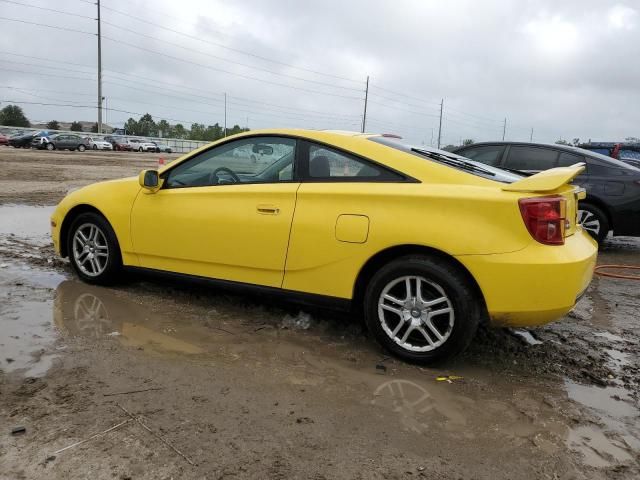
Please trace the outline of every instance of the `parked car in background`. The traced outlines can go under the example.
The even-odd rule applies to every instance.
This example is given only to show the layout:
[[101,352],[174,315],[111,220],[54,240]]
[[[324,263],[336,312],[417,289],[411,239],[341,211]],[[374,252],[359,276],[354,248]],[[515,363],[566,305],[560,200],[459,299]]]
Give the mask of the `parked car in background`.
[[[481,322],[519,326],[543,324],[558,319],[571,310],[590,282],[598,253],[593,241],[576,223],[577,200],[585,193],[569,182],[584,169],[581,165],[525,177],[439,150],[402,144],[380,135],[287,129],[258,131],[228,137],[185,156],[160,170],[143,170],[138,177],[88,185],[65,196],[50,218],[55,251],[68,259],[81,280],[104,285],[116,281],[123,272],[134,268],[177,273],[261,291],[340,305],[362,311],[373,337],[395,355],[413,362],[434,362],[457,354],[468,346]],[[270,153],[264,165],[241,159],[233,153],[254,148]]]
[[145,139],[135,138],[129,138],[128,141],[131,146],[132,151],[145,152],[156,152],[157,148],[155,143]]
[[613,158],[618,159],[635,167],[640,168],[640,144],[636,143],[595,142],[591,142],[578,145],[580,148],[604,155],[609,156]]
[[27,133],[20,133],[10,137],[8,141],[8,145],[17,148],[30,148],[33,140],[37,136],[37,132],[31,132]]
[[84,140],[87,147],[93,150],[113,150],[113,145],[109,142],[100,139],[95,137],[85,137]]
[[578,218],[579,222],[600,244],[611,230],[616,235],[640,236],[640,170],[626,163],[598,153],[580,148],[553,144],[544,144],[509,142],[488,142],[475,144],[456,149],[455,153],[487,165],[531,174],[557,167],[566,167],[582,162],[586,163],[586,170],[574,179],[574,183],[586,188],[586,198],[579,203]]
[[0,134],[0,145],[8,145],[9,141],[9,137],[8,136],[4,134]]
[[104,140],[112,144],[113,150],[120,151],[131,151],[131,146],[126,139],[126,138],[118,136],[107,136]]
[[35,145],[39,148],[43,148],[50,151],[55,150],[68,150],[72,151],[77,150],[81,152],[85,151],[87,147],[84,140],[80,135],[74,134],[56,134],[47,138],[45,142]]
[[172,153],[172,149],[166,144],[154,141],[152,141],[156,148],[155,151],[157,153]]

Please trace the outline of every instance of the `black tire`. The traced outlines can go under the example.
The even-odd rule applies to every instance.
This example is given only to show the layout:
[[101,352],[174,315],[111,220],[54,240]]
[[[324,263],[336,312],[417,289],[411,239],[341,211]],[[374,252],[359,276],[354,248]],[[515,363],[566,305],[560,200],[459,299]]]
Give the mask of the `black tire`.
[[578,216],[579,222],[588,233],[600,244],[602,243],[609,233],[610,227],[607,215],[598,207],[589,203],[579,203],[578,208],[579,213]]
[[[449,359],[465,350],[470,343],[481,320],[484,306],[475,289],[466,276],[457,265],[436,256],[421,256],[414,255],[399,258],[385,265],[375,273],[367,286],[364,298],[364,311],[367,327],[378,343],[395,356],[410,362],[424,364],[431,364]],[[393,328],[386,322],[392,322],[394,317],[403,325],[397,335],[402,336],[407,330],[412,321],[420,323],[419,328],[428,333],[434,346],[430,346],[422,334],[411,333],[408,339],[417,347],[431,348],[430,350],[417,352],[403,346],[393,340],[383,327],[383,321],[379,315],[379,301],[385,288],[397,281],[401,287],[403,277],[421,278],[427,282],[422,284],[424,298],[433,292],[437,292],[434,297],[442,296],[442,291],[449,303],[435,304],[431,310],[452,308],[452,317],[446,313],[435,316],[431,323],[439,330],[443,340],[439,340],[426,324],[422,314],[427,315],[430,307],[426,307],[420,315],[420,308],[412,307],[411,312],[415,310],[417,317],[402,321],[396,313],[381,311],[388,329]],[[453,325],[448,324],[453,316]],[[420,346],[420,336],[424,340]],[[432,285],[437,285],[441,291]],[[439,322],[444,319],[444,325]]]
[[84,144],[80,144],[77,148],[78,151],[80,152],[84,152],[86,150],[86,146]]
[[[110,285],[116,283],[119,279],[122,269],[122,261],[120,249],[116,235],[108,221],[99,214],[89,212],[81,214],[74,219],[68,234],[67,240],[68,254],[70,262],[74,270],[81,279],[88,283],[102,285]],[[79,229],[84,229],[88,225],[92,225],[98,228],[106,241],[107,251],[107,259],[104,265],[104,269],[96,275],[90,275],[84,271],[74,253],[74,237]]]
[[141,154],[143,152],[143,148],[141,147],[140,146],[138,150]]
[[97,150],[97,145],[94,144],[92,147],[93,150]]
[[50,143],[47,143],[45,148],[50,151],[56,150],[55,149],[55,145],[53,143],[49,142]]

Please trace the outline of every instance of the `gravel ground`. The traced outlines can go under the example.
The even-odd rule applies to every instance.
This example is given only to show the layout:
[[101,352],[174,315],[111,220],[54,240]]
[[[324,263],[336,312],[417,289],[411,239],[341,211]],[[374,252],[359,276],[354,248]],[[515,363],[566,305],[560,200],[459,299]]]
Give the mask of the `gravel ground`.
[[[579,479],[631,479],[640,477],[640,307],[639,282],[597,277],[574,311],[557,323],[530,331],[480,330],[468,353],[438,368],[419,368],[391,359],[367,337],[361,319],[330,311],[305,308],[264,297],[248,296],[155,278],[132,278],[116,288],[93,287],[76,280],[66,262],[55,257],[47,235],[49,214],[68,189],[103,179],[133,175],[156,164],[158,154],[79,152],[38,152],[0,147],[0,358],[0,478],[132,478],[282,478]],[[640,264],[640,239],[612,238],[602,248],[599,263]],[[14,427],[25,427],[25,432],[12,434]]]

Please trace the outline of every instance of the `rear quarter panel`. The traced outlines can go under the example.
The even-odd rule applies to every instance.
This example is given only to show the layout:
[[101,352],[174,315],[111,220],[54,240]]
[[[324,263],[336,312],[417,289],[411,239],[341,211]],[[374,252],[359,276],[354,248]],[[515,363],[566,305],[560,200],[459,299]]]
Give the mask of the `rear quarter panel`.
[[[489,186],[406,183],[308,183],[300,185],[290,239],[283,288],[344,298],[351,298],[358,273],[366,262],[374,255],[388,248],[401,245],[417,245],[435,248],[451,255],[486,254],[512,252],[526,247],[532,240],[523,223],[517,201],[523,194],[501,191],[498,184],[491,182]],[[360,243],[341,241],[336,238],[336,225],[340,215],[354,215],[365,216],[369,219],[367,241]]]

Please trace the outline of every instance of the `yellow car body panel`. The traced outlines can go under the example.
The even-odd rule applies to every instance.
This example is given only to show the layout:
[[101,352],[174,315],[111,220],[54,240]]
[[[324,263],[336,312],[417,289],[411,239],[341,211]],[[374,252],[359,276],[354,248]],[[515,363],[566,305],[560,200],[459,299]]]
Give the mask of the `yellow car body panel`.
[[[104,214],[116,233],[125,265],[226,280],[345,299],[353,299],[358,276],[368,261],[378,254],[400,246],[433,249],[458,260],[474,278],[483,296],[490,318],[499,325],[536,325],[557,319],[570,310],[590,282],[598,247],[576,222],[577,189],[566,183],[581,170],[579,166],[551,170],[507,185],[373,142],[365,135],[299,130],[251,131],[215,142],[213,146],[242,136],[281,135],[323,143],[375,161],[415,179],[411,182],[288,182],[265,184],[238,184],[160,190],[154,193],[139,186],[138,178],[98,183],[69,194],[59,205],[52,217],[52,233],[57,252],[61,252],[61,229],[68,213],[87,205]],[[527,231],[518,206],[518,199],[559,194],[566,198],[568,222],[565,245],[551,246],[536,242]],[[159,175],[207,149],[208,145],[184,156],[161,169]]]

